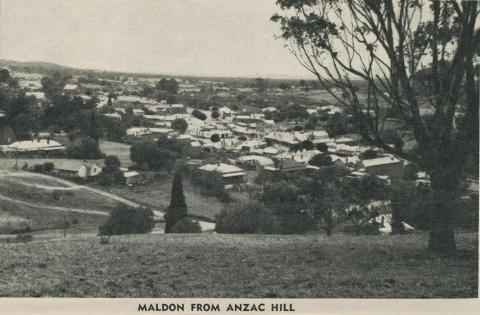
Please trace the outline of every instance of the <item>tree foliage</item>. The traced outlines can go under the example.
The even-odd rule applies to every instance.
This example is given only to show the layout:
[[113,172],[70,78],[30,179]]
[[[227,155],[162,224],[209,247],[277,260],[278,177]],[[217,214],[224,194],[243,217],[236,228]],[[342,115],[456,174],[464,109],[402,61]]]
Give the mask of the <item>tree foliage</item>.
[[125,184],[125,178],[122,171],[120,169],[120,162],[117,156],[111,155],[105,157],[105,165],[100,174],[98,180],[99,184],[107,186],[116,185],[116,186]]
[[98,142],[94,139],[90,137],[86,136],[82,136],[74,141],[73,144],[67,147],[67,153],[68,157],[76,159],[97,159],[103,157],[103,155],[99,148]]
[[171,125],[172,129],[177,131],[183,134],[187,130],[188,126],[188,124],[184,119],[178,118],[174,120]]
[[131,208],[123,205],[119,205],[112,210],[108,219],[105,223],[99,226],[99,235],[112,235],[135,234],[144,234],[149,232],[154,228],[153,213],[150,209],[136,208]]

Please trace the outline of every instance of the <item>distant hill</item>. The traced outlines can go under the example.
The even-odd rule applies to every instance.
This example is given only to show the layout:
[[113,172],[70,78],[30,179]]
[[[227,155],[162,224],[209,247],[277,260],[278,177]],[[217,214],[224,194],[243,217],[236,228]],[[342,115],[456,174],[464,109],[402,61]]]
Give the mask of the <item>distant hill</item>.
[[7,67],[16,71],[29,72],[45,73],[49,73],[55,71],[75,71],[76,69],[69,67],[57,64],[47,62],[39,61],[31,61],[23,62],[10,60],[0,59],[0,67]]
[[[221,81],[230,84],[235,83],[241,85],[250,85],[255,78],[239,77],[220,77],[194,76],[167,74],[138,73],[115,71],[110,71],[90,69],[81,69],[43,61],[27,61],[23,62],[19,61],[0,59],[0,67],[6,67],[14,71],[30,73],[39,73],[45,75],[51,75],[54,71],[58,71],[72,75],[90,75],[105,79],[118,79],[122,76],[131,77],[145,77],[152,78],[173,77],[194,82],[203,80],[204,81]],[[297,79],[276,79],[264,78],[272,83],[287,82],[290,84],[296,84],[300,81]]]

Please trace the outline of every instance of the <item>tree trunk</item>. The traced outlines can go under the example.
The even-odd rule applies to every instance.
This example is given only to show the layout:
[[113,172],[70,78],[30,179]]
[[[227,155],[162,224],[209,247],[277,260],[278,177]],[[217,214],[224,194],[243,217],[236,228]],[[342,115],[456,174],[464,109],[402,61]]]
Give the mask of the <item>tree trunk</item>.
[[455,196],[459,185],[458,178],[458,172],[455,174],[456,169],[444,167],[443,169],[437,171],[433,171],[431,175],[431,180],[433,191],[433,207],[430,209],[432,225],[430,233],[430,237],[428,245],[428,249],[433,252],[441,254],[449,254],[455,252],[456,248],[456,244],[454,234],[454,220],[453,213]]
[[397,205],[393,205],[392,210],[392,214],[391,227],[392,229],[391,234],[401,234],[405,232],[405,229],[403,223],[403,218],[399,210]]
[[324,230],[326,230],[326,233],[329,238],[332,234],[332,228],[330,227],[328,227]]
[[428,245],[428,248],[430,251],[442,254],[448,254],[454,252],[456,249],[456,245],[454,235],[454,231],[452,227],[447,224],[437,223],[432,228],[430,232],[430,237]]

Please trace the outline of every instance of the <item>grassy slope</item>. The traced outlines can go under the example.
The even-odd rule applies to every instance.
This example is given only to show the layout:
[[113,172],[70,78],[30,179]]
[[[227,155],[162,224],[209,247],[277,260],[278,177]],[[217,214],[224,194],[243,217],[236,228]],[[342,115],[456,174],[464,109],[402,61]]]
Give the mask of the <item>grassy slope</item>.
[[[106,217],[88,214],[52,210],[41,206],[60,206],[72,208],[76,208],[96,210],[104,210],[107,214],[118,202],[83,189],[66,191],[60,190],[55,191],[26,186],[15,182],[16,178],[12,177],[6,179],[0,179],[0,194],[18,200],[37,205],[35,207],[23,204],[2,200],[0,202],[0,212],[5,214],[4,222],[10,217],[12,219],[19,217],[33,221],[32,229],[56,229],[62,222],[66,221],[71,222],[78,221],[78,223],[70,227],[69,233],[90,232],[96,232],[98,225],[105,221]],[[53,185],[59,187],[65,186],[55,181],[37,177],[33,178],[23,177],[19,179],[27,183],[46,185],[48,186]]]
[[439,258],[425,252],[426,235],[351,237],[336,235],[330,238],[317,235],[296,236],[234,235],[152,235],[113,237],[109,245],[100,245],[98,239],[93,237],[75,238],[65,241],[36,241],[26,244],[0,244],[0,296],[50,296],[145,297],[306,297],[314,298],[331,297],[379,297],[403,298],[414,297],[473,297],[477,295],[478,264],[474,252],[476,240],[473,234],[460,234],[458,238],[459,252],[455,257]]
[[117,201],[106,198],[93,192],[81,189],[64,191],[60,190],[45,190],[41,188],[29,187],[9,181],[0,181],[0,193],[8,197],[28,202],[33,202],[39,204],[76,208],[96,210],[104,210],[107,212],[114,208],[117,204]]
[[[172,177],[166,174],[165,177],[161,179],[157,178],[147,184],[130,187],[114,188],[108,191],[114,194],[139,203],[148,205],[163,211],[168,205],[169,207],[172,181]],[[183,184],[184,193],[189,213],[209,218],[213,220],[216,213],[218,213],[225,205],[215,197],[211,197],[203,196],[198,192],[184,179]]]

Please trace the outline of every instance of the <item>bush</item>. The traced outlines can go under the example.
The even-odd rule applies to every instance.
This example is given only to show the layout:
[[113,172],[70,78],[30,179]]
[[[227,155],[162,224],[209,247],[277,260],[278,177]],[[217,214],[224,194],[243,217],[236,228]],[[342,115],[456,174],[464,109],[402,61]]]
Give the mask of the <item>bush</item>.
[[94,138],[86,136],[78,139],[74,141],[73,145],[69,146],[67,149],[67,154],[69,158],[78,159],[97,159],[103,157],[103,155],[100,150],[98,143]]
[[200,170],[195,170],[190,173],[190,182],[202,195],[215,197],[224,202],[229,202],[231,199],[229,195],[224,188],[223,180],[219,174],[215,173],[207,172]]
[[105,166],[102,171],[98,177],[98,183],[105,186],[114,185],[121,185],[125,184],[125,179],[123,173],[120,169],[120,162],[117,156],[110,155],[105,158]]
[[262,204],[252,201],[245,203],[237,203],[223,209],[216,217],[215,231],[219,233],[234,234],[266,234],[281,233],[281,227],[277,218],[269,212]]
[[211,141],[214,142],[219,142],[221,139],[219,135],[215,133],[216,134],[212,134],[210,138]]
[[15,239],[15,242],[21,242],[25,243],[30,242],[33,240],[33,236],[30,234],[18,234]]
[[193,116],[198,119],[202,120],[202,121],[207,119],[207,116],[203,113],[200,111],[196,109],[192,112],[192,116]]
[[32,171],[35,172],[39,173],[43,171],[43,165],[41,164],[35,164],[34,166],[33,164]]
[[45,162],[43,165],[43,171],[46,172],[51,172],[54,168],[54,164],[51,162]]
[[100,235],[111,235],[134,234],[144,234],[149,232],[154,228],[153,213],[150,209],[135,208],[131,208],[123,205],[119,205],[111,211],[110,216],[106,222],[98,227]]
[[183,218],[176,222],[173,226],[170,232],[171,233],[201,233],[201,228],[199,223],[189,218]]
[[184,119],[178,118],[173,121],[171,125],[172,129],[173,129],[181,133],[185,133],[185,132],[188,128],[188,124]]
[[142,167],[146,166],[152,170],[169,169],[173,164],[174,160],[178,158],[178,153],[168,149],[161,147],[156,143],[152,141],[140,141],[133,144],[130,149],[130,156],[131,160],[135,162],[137,166]]

